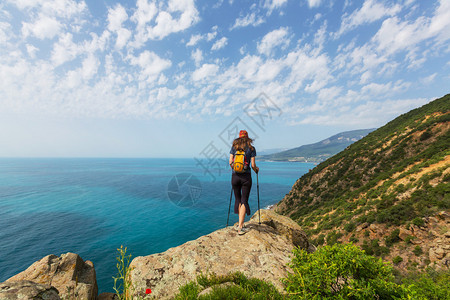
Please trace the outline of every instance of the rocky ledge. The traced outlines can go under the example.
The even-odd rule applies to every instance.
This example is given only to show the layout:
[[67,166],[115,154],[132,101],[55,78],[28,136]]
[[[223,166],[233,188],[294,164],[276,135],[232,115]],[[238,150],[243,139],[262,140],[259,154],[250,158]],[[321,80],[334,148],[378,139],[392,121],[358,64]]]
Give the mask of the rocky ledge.
[[249,230],[245,235],[239,236],[234,226],[218,230],[210,234],[206,235],[177,247],[172,248],[163,253],[134,258],[131,264],[132,269],[131,277],[136,296],[144,297],[146,289],[152,289],[152,296],[156,299],[169,299],[178,292],[178,288],[191,280],[195,280],[198,275],[212,273],[223,275],[233,272],[239,271],[250,277],[262,279],[273,283],[279,290],[283,289],[280,279],[286,276],[288,270],[286,265],[290,262],[293,248],[298,246],[312,252],[316,249],[309,243],[306,236],[298,224],[286,217],[281,216],[270,210],[261,210],[261,225],[257,213],[245,225]]
[[96,300],[98,292],[95,269],[92,262],[83,260],[79,255],[72,253],[67,253],[58,257],[54,255],[49,255],[34,263],[24,271],[10,278],[5,282],[0,285],[0,300],[7,299],[77,299]]

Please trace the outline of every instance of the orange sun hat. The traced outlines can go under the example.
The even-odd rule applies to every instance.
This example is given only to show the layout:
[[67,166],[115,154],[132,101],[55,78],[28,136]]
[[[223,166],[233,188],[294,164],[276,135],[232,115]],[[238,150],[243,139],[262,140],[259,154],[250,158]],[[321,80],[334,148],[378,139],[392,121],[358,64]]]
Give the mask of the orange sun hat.
[[243,130],[242,129],[239,133],[239,138],[243,138],[244,137],[248,138],[248,134],[247,131]]

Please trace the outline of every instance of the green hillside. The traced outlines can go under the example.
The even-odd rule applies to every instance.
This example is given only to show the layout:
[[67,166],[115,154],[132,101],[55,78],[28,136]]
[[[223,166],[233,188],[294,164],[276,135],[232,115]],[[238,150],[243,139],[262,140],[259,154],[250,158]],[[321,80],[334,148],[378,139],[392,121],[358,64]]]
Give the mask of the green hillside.
[[290,161],[313,162],[321,162],[343,150],[354,142],[359,140],[375,129],[364,129],[362,130],[356,130],[339,133],[317,143],[306,145],[280,152],[269,155],[264,155],[259,157],[258,160],[283,161]]
[[[343,151],[320,164],[297,181],[292,189],[276,207],[277,212],[290,216],[301,225],[317,245],[351,241],[361,246],[370,253],[395,261],[400,268],[408,268],[412,266],[425,267],[433,263],[438,265],[446,263],[445,258],[449,251],[448,246],[450,239],[449,229],[450,217],[449,210],[450,202],[450,94],[402,115],[353,144]],[[435,258],[433,250],[440,253]]]

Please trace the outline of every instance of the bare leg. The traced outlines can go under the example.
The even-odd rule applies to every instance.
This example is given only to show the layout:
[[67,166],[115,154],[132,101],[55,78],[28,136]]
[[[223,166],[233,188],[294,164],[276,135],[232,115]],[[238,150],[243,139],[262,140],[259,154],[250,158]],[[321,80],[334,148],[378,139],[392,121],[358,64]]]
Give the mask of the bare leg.
[[239,228],[242,228],[244,224],[246,211],[245,205],[241,204],[239,206]]

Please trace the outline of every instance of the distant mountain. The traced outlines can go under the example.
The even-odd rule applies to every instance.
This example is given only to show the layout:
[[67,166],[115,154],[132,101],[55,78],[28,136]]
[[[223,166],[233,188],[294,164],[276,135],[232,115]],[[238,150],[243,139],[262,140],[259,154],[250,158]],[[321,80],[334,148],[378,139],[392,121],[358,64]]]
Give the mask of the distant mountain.
[[276,153],[277,153],[288,150],[288,148],[277,148],[273,149],[269,149],[257,150],[258,159],[261,156],[270,155]]
[[361,130],[356,130],[339,133],[317,143],[305,145],[284,151],[267,155],[261,155],[258,160],[283,161],[315,162],[321,162],[340,152],[353,143],[361,139],[376,129],[363,129]]

